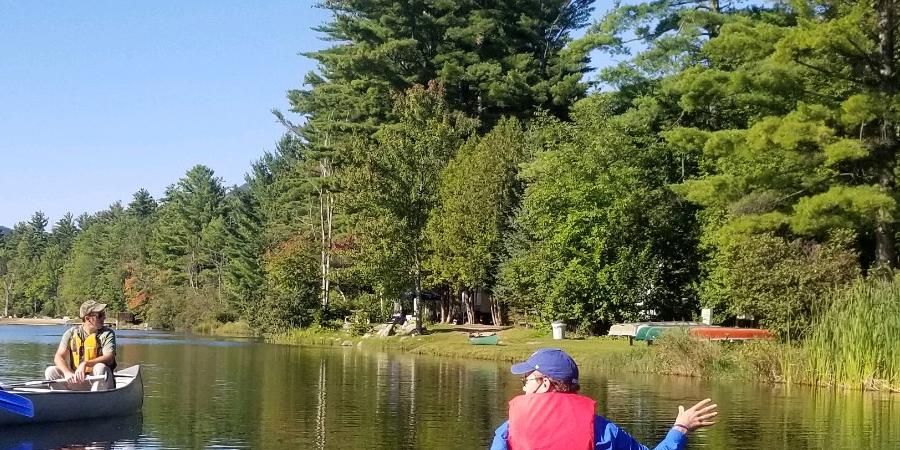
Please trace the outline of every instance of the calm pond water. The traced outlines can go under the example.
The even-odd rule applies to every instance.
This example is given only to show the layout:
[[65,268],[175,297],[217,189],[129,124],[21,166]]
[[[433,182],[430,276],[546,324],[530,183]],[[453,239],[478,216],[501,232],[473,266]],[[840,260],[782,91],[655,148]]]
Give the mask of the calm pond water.
[[[0,449],[79,448],[137,449],[349,449],[475,449],[488,447],[494,428],[506,419],[506,402],[520,390],[520,380],[508,373],[508,364],[450,360],[410,355],[361,351],[354,348],[323,349],[267,344],[252,340],[207,338],[189,335],[121,330],[118,334],[120,366],[142,364],[146,398],[141,415],[88,424],[62,424],[0,429]],[[869,394],[749,384],[708,382],[684,378],[614,374],[582,369],[583,391],[598,400],[599,410],[650,447],[662,438],[677,413],[677,406],[711,396],[720,404],[721,416],[717,426],[691,436],[690,448],[741,449],[900,449],[900,395]],[[0,325],[0,380],[7,382],[35,379],[49,363],[64,327]]]

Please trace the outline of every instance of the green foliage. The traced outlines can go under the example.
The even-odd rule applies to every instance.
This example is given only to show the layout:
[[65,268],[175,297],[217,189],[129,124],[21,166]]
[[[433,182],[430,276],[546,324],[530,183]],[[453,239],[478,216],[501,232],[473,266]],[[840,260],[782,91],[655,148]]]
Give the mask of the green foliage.
[[107,303],[112,311],[125,311],[124,291],[126,248],[130,244],[128,230],[129,226],[128,218],[120,205],[114,204],[107,210],[95,214],[89,227],[81,232],[76,239],[72,248],[71,255],[64,268],[59,286],[61,305],[61,312],[76,318],[79,305],[88,298]]
[[509,227],[509,219],[519,202],[523,186],[517,176],[519,166],[525,159],[525,137],[517,120],[508,119],[502,121],[489,133],[479,140],[470,139],[441,173],[439,194],[440,204],[431,214],[426,231],[430,255],[427,265],[432,274],[431,283],[448,285],[457,290],[492,287],[502,249],[502,240]]
[[151,299],[144,313],[144,319],[153,328],[189,330],[196,324],[206,321],[215,316],[218,308],[215,291],[210,288],[195,289],[189,286],[157,286],[151,292]]
[[195,289],[207,285],[220,286],[220,277],[223,266],[220,254],[224,230],[221,222],[225,213],[225,190],[221,184],[221,180],[215,177],[212,170],[202,165],[198,165],[189,170],[183,178],[166,190],[166,196],[160,208],[159,220],[156,226],[151,247],[152,262],[159,268],[166,271],[170,283],[176,285],[182,281],[187,281],[189,286]]
[[510,260],[504,263],[500,282],[504,292],[526,290],[517,298],[538,309],[546,320],[561,318],[585,330],[597,331],[613,322],[648,317],[676,318],[690,315],[696,300],[689,284],[696,267],[694,235],[690,208],[678,203],[666,184],[678,171],[678,160],[654,138],[639,110],[633,115],[614,118],[604,112],[607,96],[594,96],[580,103],[574,112],[575,122],[570,125],[551,125],[550,135],[555,136],[524,171],[527,184],[521,210],[516,217],[517,236],[513,237]]
[[383,298],[374,294],[364,293],[356,297],[349,299],[348,303],[344,308],[345,311],[356,311],[361,314],[365,314],[367,319],[374,323],[381,323],[387,320],[390,316],[392,312],[392,305]]
[[226,294],[230,309],[242,315],[247,315],[251,310],[252,305],[260,300],[264,294],[263,290],[265,275],[262,258],[264,248],[264,225],[259,197],[251,190],[240,189],[234,192],[228,199],[229,204],[227,221],[228,225],[222,230],[225,241],[221,247],[225,257],[223,268],[223,288]]
[[858,160],[867,157],[869,153],[868,149],[858,140],[852,139],[841,139],[828,145],[823,149],[826,157],[825,164],[827,166],[834,167],[843,162]]
[[326,38],[339,44],[306,55],[319,63],[319,73],[310,73],[305,79],[308,89],[292,91],[289,96],[294,111],[306,115],[309,119],[303,129],[304,137],[318,146],[342,130],[369,128],[393,120],[390,97],[417,84],[424,85],[435,79],[447,87],[447,100],[452,107],[478,117],[487,125],[505,115],[526,117],[541,107],[564,117],[569,105],[584,95],[587,87],[580,77],[588,70],[587,55],[596,45],[594,40],[583,40],[569,47],[571,32],[587,24],[594,0],[525,0],[513,2],[492,0],[487,2],[414,0],[401,7],[390,1],[351,0],[339,2],[326,1],[319,4],[333,13],[332,20],[318,29]]
[[359,311],[352,314],[347,318],[348,322],[347,331],[354,336],[361,336],[369,332],[372,328],[368,314],[364,311]]
[[320,318],[321,310],[317,308],[318,302],[318,268],[315,257],[316,248],[312,243],[301,238],[296,238],[284,242],[267,252],[264,258],[264,264],[266,276],[266,296],[258,303],[249,305],[248,319],[252,326],[259,327],[269,331],[280,331],[292,327],[307,326]]
[[851,236],[846,233],[837,233],[826,245],[800,239],[787,240],[770,233],[746,235],[721,243],[708,266],[708,275],[702,284],[702,295],[704,303],[720,313],[718,320],[730,316],[749,315],[759,320],[762,326],[785,338],[801,338],[807,333],[811,319],[828,308],[827,301],[831,292],[860,277],[858,258],[852,248]]
[[666,332],[658,339],[654,343],[652,351],[648,352],[651,366],[657,368],[661,368],[668,374],[684,376],[703,376],[710,372],[727,371],[732,363],[727,357],[726,353],[720,344],[707,340],[697,339],[689,335],[686,329],[675,329]]
[[826,192],[814,196],[801,198],[794,207],[794,214],[791,224],[792,229],[799,234],[820,235],[830,230],[843,228],[850,229],[873,229],[878,221],[886,221],[893,222],[897,207],[896,200],[878,186],[834,186]]
[[[759,55],[769,53],[768,46],[773,41],[772,32],[760,25],[784,23],[785,14],[776,6],[769,11],[745,2],[710,2],[706,0],[691,0],[675,2],[668,0],[649,0],[641,2],[618,3],[589,29],[585,38],[603,45],[609,53],[630,55],[635,47],[639,50],[634,56],[601,71],[600,80],[611,84],[623,92],[645,89],[655,80],[705,63],[704,59],[711,59],[736,64],[744,55],[723,56],[736,49],[754,51]],[[720,42],[717,48],[705,49],[704,44],[710,39],[730,32],[732,39]],[[635,39],[645,45],[638,46],[630,45]]]
[[[672,187],[680,195],[704,208],[703,242],[711,257],[706,265],[707,277],[703,282],[705,300],[732,314],[751,313],[784,336],[803,336],[806,327],[796,325],[812,319],[825,292],[854,278],[858,266],[896,266],[893,227],[896,211],[895,165],[897,140],[892,101],[896,80],[885,79],[882,52],[898,43],[884,41],[875,18],[895,5],[851,3],[824,8],[799,8],[800,23],[736,20],[723,25],[721,33],[702,46],[710,63],[674,75],[663,83],[696,125],[691,131],[681,128],[663,134],[669,143],[696,159],[697,175]],[[836,245],[827,238],[844,228],[857,238]],[[725,120],[735,110],[752,112],[741,120]],[[757,251],[765,247],[771,255]],[[828,272],[832,279],[819,277]]]
[[133,195],[133,201],[128,206],[127,213],[142,219],[149,218],[156,210],[158,206],[157,202],[153,198],[147,190],[142,188]]
[[382,128],[368,145],[360,147],[346,174],[346,182],[352,194],[350,201],[355,224],[357,273],[382,278],[372,283],[383,294],[397,299],[406,291],[419,292],[424,275],[423,264],[427,256],[425,242],[425,228],[429,216],[438,203],[438,182],[441,172],[463,143],[474,130],[478,122],[461,114],[450,111],[444,99],[444,91],[437,85],[433,84],[428,87],[416,86],[397,99],[394,112],[400,122]]

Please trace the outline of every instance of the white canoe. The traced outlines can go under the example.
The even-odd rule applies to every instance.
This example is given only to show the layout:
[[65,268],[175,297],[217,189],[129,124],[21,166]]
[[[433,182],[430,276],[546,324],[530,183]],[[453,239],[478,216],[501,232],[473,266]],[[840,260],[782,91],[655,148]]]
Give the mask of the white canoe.
[[34,417],[29,418],[0,408],[0,427],[20,424],[54,422],[128,415],[140,411],[143,400],[143,388],[139,364],[115,372],[116,389],[104,391],[76,391],[27,388],[15,388],[7,391],[31,399],[34,406]]
[[687,327],[700,326],[705,325],[701,322],[683,321],[670,321],[668,322],[644,322],[622,323],[612,325],[608,333],[609,336],[621,336],[634,337],[637,335],[637,331],[642,327],[651,326],[683,326]]
[[637,328],[640,324],[638,323],[621,323],[612,325],[608,333],[609,336],[635,336]]

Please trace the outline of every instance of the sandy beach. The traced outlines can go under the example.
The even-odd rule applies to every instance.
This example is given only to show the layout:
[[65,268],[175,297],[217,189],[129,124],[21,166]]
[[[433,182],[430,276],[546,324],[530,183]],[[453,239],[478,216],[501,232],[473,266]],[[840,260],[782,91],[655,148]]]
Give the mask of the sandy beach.
[[80,320],[74,319],[58,318],[60,319],[48,318],[20,318],[6,317],[4,318],[0,318],[0,325],[4,324],[19,325],[64,325],[76,323],[80,323]]

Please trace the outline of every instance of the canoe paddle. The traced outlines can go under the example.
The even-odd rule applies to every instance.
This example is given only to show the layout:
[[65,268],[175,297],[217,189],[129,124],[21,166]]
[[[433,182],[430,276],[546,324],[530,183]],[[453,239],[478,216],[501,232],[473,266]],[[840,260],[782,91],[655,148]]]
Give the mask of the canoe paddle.
[[0,408],[7,410],[11,412],[31,418],[34,417],[34,409],[32,401],[25,397],[8,392],[0,390]]
[[[65,379],[60,379],[56,380],[45,380],[24,382],[18,383],[14,383],[10,384],[0,383],[0,389],[5,389],[23,387],[38,386],[61,382],[65,382]],[[85,381],[95,381],[104,380],[106,377],[103,375],[93,375],[85,377]]]

